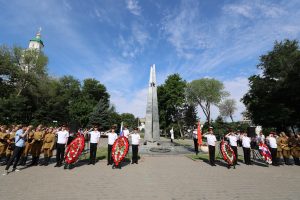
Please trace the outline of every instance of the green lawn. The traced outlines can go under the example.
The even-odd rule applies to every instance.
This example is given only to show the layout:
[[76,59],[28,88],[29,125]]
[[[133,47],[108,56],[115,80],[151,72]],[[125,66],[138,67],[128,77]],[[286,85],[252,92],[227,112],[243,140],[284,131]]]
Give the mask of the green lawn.
[[191,147],[192,145],[190,141],[188,140],[179,139],[175,139],[173,142],[176,144],[181,145],[179,146]]

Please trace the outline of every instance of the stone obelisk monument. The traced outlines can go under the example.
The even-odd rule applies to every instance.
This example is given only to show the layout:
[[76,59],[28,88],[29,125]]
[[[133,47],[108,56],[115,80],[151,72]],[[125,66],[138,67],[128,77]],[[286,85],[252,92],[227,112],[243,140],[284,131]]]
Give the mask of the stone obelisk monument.
[[146,116],[145,131],[145,136],[144,138],[145,142],[150,142],[154,143],[155,142],[159,143],[160,138],[159,127],[158,105],[157,100],[157,87],[156,82],[155,65],[150,66],[150,76],[148,93],[147,102]]

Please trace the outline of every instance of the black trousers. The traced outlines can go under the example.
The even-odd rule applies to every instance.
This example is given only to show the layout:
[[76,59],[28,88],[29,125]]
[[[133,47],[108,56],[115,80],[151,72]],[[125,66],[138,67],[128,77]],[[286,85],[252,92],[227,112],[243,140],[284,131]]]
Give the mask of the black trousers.
[[[13,154],[10,158],[5,169],[6,170],[8,170],[12,164],[13,162],[14,161],[13,169],[16,169],[18,163],[24,149],[24,147],[19,147],[15,146],[13,153]],[[15,162],[14,160],[15,159]]]
[[112,153],[112,146],[114,145],[109,145],[108,143],[108,150],[107,163],[109,164],[113,164]]
[[197,155],[199,151],[198,150],[198,139],[193,138],[195,139],[193,139],[194,143],[194,148]]
[[209,148],[209,154],[210,164],[213,165],[215,164],[215,146],[210,145],[208,146]]
[[246,165],[250,165],[251,164],[250,153],[250,148],[247,148],[243,147],[244,156],[244,160]]
[[234,165],[238,164],[237,163],[238,157],[238,153],[237,146],[231,146],[231,147],[233,150],[236,157],[235,162],[234,160]]
[[132,163],[137,163],[138,161],[138,145],[132,145]]
[[57,150],[56,155],[56,163],[59,165],[61,165],[64,159],[65,149],[65,144],[61,144],[57,143],[56,150]]
[[97,145],[97,143],[90,143],[90,163],[95,163],[96,159]]
[[278,164],[277,161],[277,148],[270,148],[272,159],[272,163],[273,165],[277,165]]

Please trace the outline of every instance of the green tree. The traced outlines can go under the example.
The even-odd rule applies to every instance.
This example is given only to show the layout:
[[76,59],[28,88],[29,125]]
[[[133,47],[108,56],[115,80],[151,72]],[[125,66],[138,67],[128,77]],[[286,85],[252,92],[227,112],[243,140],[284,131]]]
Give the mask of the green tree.
[[179,74],[173,74],[169,76],[168,76],[164,84],[158,87],[158,104],[160,123],[160,127],[164,129],[166,131],[167,128],[172,124],[176,123],[180,133],[182,137],[183,135],[182,131],[183,121],[183,115],[185,99],[185,93],[184,93],[186,85],[186,81],[185,81],[181,78]]
[[265,127],[276,127],[279,129],[286,129],[289,125],[293,128],[296,126],[300,127],[300,118],[299,114],[300,106],[300,52],[298,42],[294,40],[286,40],[282,42],[275,42],[274,48],[266,54],[260,57],[260,62],[257,67],[262,70],[262,74],[249,77],[249,81],[250,89],[244,96],[242,100],[246,106],[251,118],[255,124],[259,124]]
[[31,120],[31,107],[30,103],[26,97],[20,96],[16,96],[15,94],[11,94],[9,97],[5,98],[0,98],[0,122],[5,124],[18,123],[29,123]]
[[109,117],[109,107],[105,100],[104,99],[100,99],[96,106],[94,108],[89,117],[89,123],[90,125],[94,124],[98,124],[99,125],[103,128],[107,128],[110,126]]
[[184,119],[185,125],[188,129],[192,129],[193,127],[197,122],[197,112],[196,107],[192,104],[185,104],[184,107],[185,108],[184,111]]
[[207,119],[208,125],[210,124],[211,116],[211,106],[214,105],[218,105],[221,100],[225,97],[229,95],[228,94],[225,90],[224,92],[224,87],[223,83],[215,79],[203,78],[202,79],[194,80],[190,83],[187,85],[186,94],[188,101],[196,105],[200,106]]
[[135,116],[133,114],[129,113],[122,113],[121,116],[121,120],[124,124],[125,126],[126,124],[129,128],[133,128],[137,126],[137,122]]
[[[4,107],[3,109],[10,110],[10,112],[6,112],[6,119],[9,119],[10,123],[16,122],[20,122],[20,118],[17,116],[23,116],[23,122],[27,123],[31,122],[33,118],[35,113],[43,103],[43,99],[39,97],[41,97],[41,86],[43,81],[47,80],[47,66],[48,58],[41,52],[33,50],[24,50],[18,47],[10,48],[3,46],[0,49],[0,75],[1,93],[0,91],[1,102]],[[15,113],[20,111],[22,109],[22,113]]]
[[233,123],[233,115],[237,108],[236,107],[236,101],[233,99],[225,99],[225,100],[221,102],[218,106],[220,114],[223,117],[230,117],[230,118]]
[[[111,126],[115,124],[121,124],[122,118],[121,120],[121,115],[118,113],[117,113],[114,105],[111,105],[109,109],[109,118],[108,116],[109,122],[109,126]],[[109,128],[111,127],[106,127]]]
[[16,72],[17,77],[16,82],[17,96],[19,96],[24,90],[25,89],[29,87],[37,87],[40,81],[47,77],[47,70],[46,66],[48,62],[48,58],[41,52],[37,50],[33,49],[24,50],[20,48],[15,47],[14,50],[14,64],[18,65],[18,69]]
[[[10,48],[4,45],[0,47],[0,112],[0,123],[31,123],[36,124],[40,123],[47,124],[52,124],[53,121],[58,121],[59,124],[65,123],[69,123],[82,126],[86,126],[89,122],[90,118],[94,120],[91,116],[95,115],[96,110],[100,105],[105,104],[105,107],[109,108],[109,95],[105,86],[95,79],[85,79],[82,84],[75,78],[71,76],[64,76],[60,78],[53,78],[47,74],[47,68],[48,58],[43,52],[32,49],[23,49],[18,47]],[[109,113],[106,120],[110,122],[121,121],[119,116],[114,109],[109,109]]]
[[82,91],[82,95],[83,95],[97,102],[101,99],[106,103],[109,104],[109,97],[110,97],[108,93],[107,92],[106,87],[98,81],[94,79],[85,79],[83,82]]
[[16,72],[18,69],[17,65],[14,65],[13,60],[13,56],[11,50],[6,46],[0,46],[0,88],[1,88],[0,92],[0,96],[3,97],[8,97],[10,94],[14,92],[15,88],[16,76]]

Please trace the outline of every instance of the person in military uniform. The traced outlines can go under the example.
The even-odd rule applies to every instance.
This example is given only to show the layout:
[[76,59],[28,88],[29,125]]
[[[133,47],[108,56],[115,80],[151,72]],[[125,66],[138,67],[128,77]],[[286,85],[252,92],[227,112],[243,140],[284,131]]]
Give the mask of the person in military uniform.
[[280,148],[281,146],[283,156],[284,162],[286,165],[291,165],[289,161],[290,155],[290,148],[288,142],[288,138],[284,132],[279,133],[281,134],[281,136],[279,140]]
[[[26,163],[28,156],[31,151],[32,146],[33,142],[33,138],[34,132],[32,131],[31,130],[29,134],[28,132],[28,136],[25,143],[25,147],[21,157],[19,165],[24,166],[26,165]],[[33,126],[30,126],[30,130],[31,128]]]
[[39,125],[36,129],[33,134],[33,138],[32,145],[31,149],[32,161],[30,165],[31,166],[36,165],[34,166],[38,165],[39,159],[41,152],[41,151],[43,144],[43,140],[44,132],[42,130],[42,125]]
[[46,130],[43,142],[42,151],[44,154],[44,162],[40,165],[44,165],[46,166],[48,165],[53,154],[53,150],[55,143],[56,139],[55,135],[54,130],[51,126],[48,130]]
[[0,161],[4,158],[5,160],[6,150],[8,145],[8,141],[7,141],[9,137],[9,134],[7,132],[7,127],[5,126],[1,126],[0,129]]
[[280,142],[281,142],[282,134],[281,136],[281,132],[278,137],[276,134],[277,148],[277,162],[279,165],[283,165],[281,158],[283,158],[282,150]]
[[7,141],[8,143],[8,145],[6,149],[6,161],[1,165],[6,165],[8,162],[13,153],[15,142],[15,136],[16,132],[19,128],[19,126],[15,126],[17,127],[12,127],[12,129],[10,133]]
[[300,141],[298,137],[297,139],[297,135],[295,136],[296,135],[292,133],[288,140],[288,143],[291,149],[291,154],[294,160],[294,164],[296,165],[300,165],[299,159],[300,153]]

